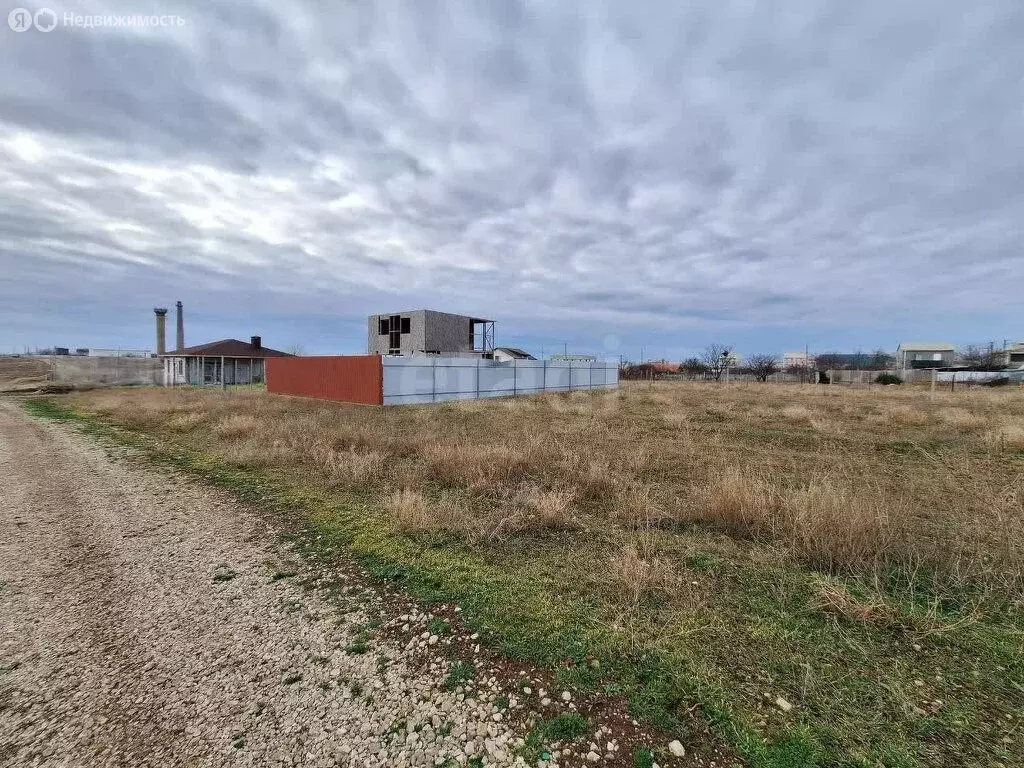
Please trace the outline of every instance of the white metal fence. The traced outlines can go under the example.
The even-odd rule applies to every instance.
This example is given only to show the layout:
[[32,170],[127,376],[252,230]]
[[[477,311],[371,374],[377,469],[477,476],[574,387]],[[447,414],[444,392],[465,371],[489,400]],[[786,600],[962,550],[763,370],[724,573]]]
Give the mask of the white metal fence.
[[430,357],[383,357],[383,405],[424,403],[468,399],[528,395],[537,393],[610,388],[618,387],[618,365],[612,362],[551,361],[516,360],[505,362],[476,358]]

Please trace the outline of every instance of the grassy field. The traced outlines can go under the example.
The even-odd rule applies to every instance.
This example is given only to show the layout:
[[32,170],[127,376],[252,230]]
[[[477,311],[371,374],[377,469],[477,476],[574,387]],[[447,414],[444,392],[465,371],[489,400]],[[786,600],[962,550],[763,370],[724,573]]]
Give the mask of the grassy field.
[[[620,391],[379,410],[245,392],[227,394],[185,389],[90,392],[56,401],[80,418],[175,463],[254,498],[298,513],[324,545],[352,550],[374,573],[398,580],[419,597],[459,602],[474,625],[510,654],[555,667],[566,682],[627,693],[636,712],[657,725],[684,732],[687,712],[696,712],[753,766],[1007,766],[1024,764],[1024,622],[1024,394],[1019,389],[930,394],[907,387],[860,389],[809,386],[627,383]],[[592,655],[600,665],[577,663]]]
[[0,392],[33,391],[46,384],[52,377],[52,368],[49,361],[43,358],[29,357],[0,356]]

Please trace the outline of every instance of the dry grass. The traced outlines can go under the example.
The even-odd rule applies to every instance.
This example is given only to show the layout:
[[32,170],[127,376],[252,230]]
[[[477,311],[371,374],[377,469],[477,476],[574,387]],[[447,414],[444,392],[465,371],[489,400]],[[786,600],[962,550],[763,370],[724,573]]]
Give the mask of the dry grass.
[[[231,414],[217,422],[212,428],[212,432],[218,437],[229,440],[252,436],[258,433],[260,424],[252,414]],[[183,423],[186,429],[196,424]],[[178,418],[185,419],[186,415]]]
[[823,582],[817,587],[815,599],[817,608],[848,620],[858,622],[883,623],[891,621],[893,617],[893,609],[881,599],[875,598],[868,600],[858,600],[845,587],[831,583]]
[[1008,450],[1024,451],[1024,423],[1019,422],[1007,422],[987,432],[985,438],[987,442],[1001,452]]
[[535,485],[527,485],[518,490],[517,500],[527,511],[528,518],[532,520],[535,527],[553,530],[566,530],[578,527],[578,520],[574,511],[575,492],[571,489],[562,489],[546,490]]
[[1019,452],[1024,450],[1024,400],[1018,391],[969,391],[935,396],[907,387],[872,388],[628,383],[619,391],[406,408],[370,409],[249,392],[224,394],[185,389],[89,393],[78,398],[87,407],[138,427],[187,433],[238,464],[293,469],[336,486],[377,490],[390,499],[388,507],[403,531],[442,531],[482,542],[519,534],[607,527],[634,531],[678,525],[710,526],[746,540],[764,541],[817,568],[832,572],[875,572],[893,567],[959,585],[970,583],[1019,592],[1024,579],[1024,509]]
[[624,592],[626,603],[634,612],[648,595],[659,590],[672,594],[677,588],[680,578],[668,561],[643,551],[648,548],[631,542],[619,552],[612,555],[609,561],[608,572],[613,583]]
[[0,357],[0,392],[32,391],[52,380],[52,368],[48,359],[30,357],[16,357],[4,355]]

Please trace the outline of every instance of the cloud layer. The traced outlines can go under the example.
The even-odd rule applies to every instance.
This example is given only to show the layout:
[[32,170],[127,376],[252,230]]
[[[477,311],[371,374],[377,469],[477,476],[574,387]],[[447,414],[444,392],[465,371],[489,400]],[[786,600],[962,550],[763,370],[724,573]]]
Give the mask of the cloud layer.
[[243,322],[254,310],[277,317],[323,316],[355,329],[364,314],[423,305],[491,316],[540,338],[553,319],[626,334],[675,325],[701,338],[773,327],[781,347],[797,326],[854,330],[905,328],[916,337],[952,314],[964,320],[963,336],[1012,335],[1024,285],[1021,245],[1024,226],[1024,7],[1014,0],[971,4],[779,2],[443,3],[414,1],[346,4],[327,13],[320,4],[92,3],[56,12],[180,14],[182,28],[58,28],[48,34],[1,29],[4,70],[0,86],[0,344],[18,343],[45,314],[49,322],[110,322],[123,313],[182,298],[199,312]]

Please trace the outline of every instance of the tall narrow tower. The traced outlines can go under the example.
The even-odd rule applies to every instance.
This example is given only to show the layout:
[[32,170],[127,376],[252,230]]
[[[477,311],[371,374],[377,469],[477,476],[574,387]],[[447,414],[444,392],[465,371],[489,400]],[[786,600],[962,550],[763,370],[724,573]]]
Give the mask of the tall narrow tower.
[[180,351],[185,348],[183,310],[183,305],[180,300],[176,302],[176,350]]
[[154,308],[155,319],[156,323],[156,350],[158,355],[163,355],[166,351],[166,320],[167,308]]

